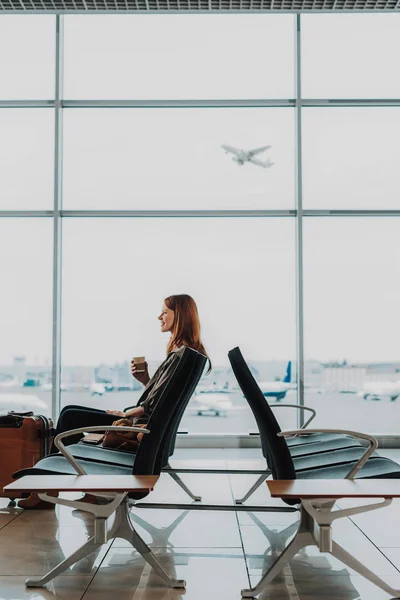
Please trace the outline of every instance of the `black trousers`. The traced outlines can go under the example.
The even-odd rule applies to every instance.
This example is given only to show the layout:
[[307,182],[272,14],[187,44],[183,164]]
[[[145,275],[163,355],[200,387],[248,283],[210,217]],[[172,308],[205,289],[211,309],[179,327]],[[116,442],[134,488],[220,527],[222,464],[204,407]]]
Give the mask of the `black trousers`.
[[[103,410],[76,405],[68,405],[62,409],[57,423],[55,435],[73,429],[87,426],[106,425],[112,425],[113,422],[119,418],[115,415],[110,415]],[[69,445],[78,442],[83,436],[83,434],[78,434],[64,438],[63,441],[64,445]],[[53,444],[50,453],[55,453],[59,452],[54,443]]]

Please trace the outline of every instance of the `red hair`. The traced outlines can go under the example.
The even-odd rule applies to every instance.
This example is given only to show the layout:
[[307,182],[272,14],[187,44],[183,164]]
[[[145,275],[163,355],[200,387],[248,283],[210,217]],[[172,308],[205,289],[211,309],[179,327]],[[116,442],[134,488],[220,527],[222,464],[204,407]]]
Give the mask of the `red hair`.
[[197,306],[193,298],[185,293],[178,295],[171,295],[164,300],[165,305],[174,312],[174,319],[171,333],[171,337],[167,347],[167,353],[171,352],[174,347],[187,346],[201,353],[207,357],[209,361],[209,373],[211,370],[211,362],[201,340],[200,333],[200,323]]

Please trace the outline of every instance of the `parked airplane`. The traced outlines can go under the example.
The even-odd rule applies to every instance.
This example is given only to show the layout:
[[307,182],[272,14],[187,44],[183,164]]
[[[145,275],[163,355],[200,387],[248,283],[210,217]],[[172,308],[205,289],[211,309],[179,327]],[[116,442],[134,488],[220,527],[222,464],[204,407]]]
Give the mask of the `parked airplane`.
[[264,397],[275,397],[277,402],[285,398],[287,391],[291,389],[296,389],[296,384],[291,382],[291,372],[292,364],[290,360],[287,365],[285,377],[284,377],[283,381],[262,381],[258,382],[258,384],[263,393]]
[[31,411],[35,413],[44,414],[48,411],[49,407],[43,400],[39,399],[36,395],[7,393],[0,393],[0,412],[4,414],[10,411],[19,412],[27,412]]
[[198,393],[192,398],[189,404],[189,409],[199,416],[206,414],[211,414],[214,416],[226,416],[229,410],[233,409],[233,406],[227,390],[221,389],[215,389]]
[[365,384],[363,389],[358,393],[366,400],[380,400],[386,398],[390,398],[391,401],[395,401],[400,395],[400,380],[395,381],[381,381],[369,382]]
[[226,151],[224,152],[233,154],[232,160],[236,162],[240,167],[246,162],[250,162],[254,164],[263,168],[271,167],[274,163],[268,159],[264,162],[254,157],[272,147],[270,146],[266,146],[246,151],[241,149],[236,148],[228,145],[222,145],[221,147]]

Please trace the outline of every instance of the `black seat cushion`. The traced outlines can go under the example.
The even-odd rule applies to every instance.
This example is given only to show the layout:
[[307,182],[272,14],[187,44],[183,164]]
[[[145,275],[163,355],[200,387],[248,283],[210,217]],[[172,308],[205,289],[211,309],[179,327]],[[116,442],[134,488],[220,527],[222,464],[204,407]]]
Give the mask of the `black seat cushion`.
[[347,447],[347,441],[352,439],[352,445],[361,445],[356,439],[349,436],[343,434],[327,433],[312,433],[305,436],[305,435],[292,438],[287,438],[286,440],[289,447],[305,445],[317,443],[322,442],[336,442],[336,449]]
[[101,463],[126,466],[132,468],[137,454],[117,449],[104,448],[101,446],[89,446],[88,444],[80,443],[68,445],[68,451],[75,457],[90,461],[95,461]]
[[[28,475],[51,475],[68,474],[77,475],[76,471],[63,455],[58,454],[56,455],[49,455],[41,460],[33,467],[21,470],[16,474],[19,478]],[[82,466],[85,471],[88,475],[132,475],[132,467],[126,467],[119,465],[114,465],[83,460],[84,459],[77,459],[78,464]],[[131,492],[128,496],[136,500],[141,499],[147,496],[149,492]]]
[[[392,460],[384,457],[380,457],[367,461],[360,471],[356,474],[355,479],[382,478],[400,478],[400,465]],[[343,464],[341,465],[335,465],[327,466],[322,468],[306,470],[296,473],[296,476],[300,479],[344,479],[352,468],[352,464]]]
[[[336,440],[327,440],[322,442],[318,442],[300,445],[294,445],[292,446],[288,444],[289,449],[292,457],[300,456],[323,453],[324,452],[329,452],[333,450],[341,450],[347,448],[356,448],[360,449],[360,445],[355,438],[351,438],[345,439],[344,436],[341,440],[339,448]],[[288,441],[287,437],[285,441]]]

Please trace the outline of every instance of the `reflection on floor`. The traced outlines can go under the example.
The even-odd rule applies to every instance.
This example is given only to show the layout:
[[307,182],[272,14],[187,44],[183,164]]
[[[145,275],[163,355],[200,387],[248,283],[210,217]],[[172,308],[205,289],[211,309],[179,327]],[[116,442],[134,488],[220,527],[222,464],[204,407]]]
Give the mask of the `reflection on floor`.
[[[55,511],[27,511],[6,508],[7,500],[0,500],[0,600],[45,599],[60,597],[66,600],[109,600],[149,600],[184,599],[181,591],[167,589],[140,556],[121,540],[107,545],[43,588],[26,589],[23,582],[27,576],[37,576],[46,572],[85,541],[92,532],[90,515],[59,506]],[[240,590],[256,583],[274,558],[283,548],[296,530],[298,513],[236,513],[141,509],[132,510],[132,518],[145,541],[151,546],[170,573],[187,581],[186,600],[208,599],[231,600],[240,597]],[[348,569],[329,555],[319,553],[316,548],[308,548],[298,554],[260,597],[264,600],[383,600],[391,597]],[[394,587],[400,588],[400,500],[396,500],[390,507],[380,510],[372,518],[367,514],[334,523],[335,539]],[[184,479],[194,492],[202,493],[204,502],[232,503],[232,497],[244,492],[256,478],[251,476],[185,475]],[[182,450],[177,451],[177,458],[236,460],[258,460],[260,451],[252,449],[230,450]],[[187,497],[168,476],[163,476],[149,501],[187,502]],[[252,499],[252,505],[279,504],[269,498],[266,486],[261,486]],[[400,462],[400,450],[380,452]]]

